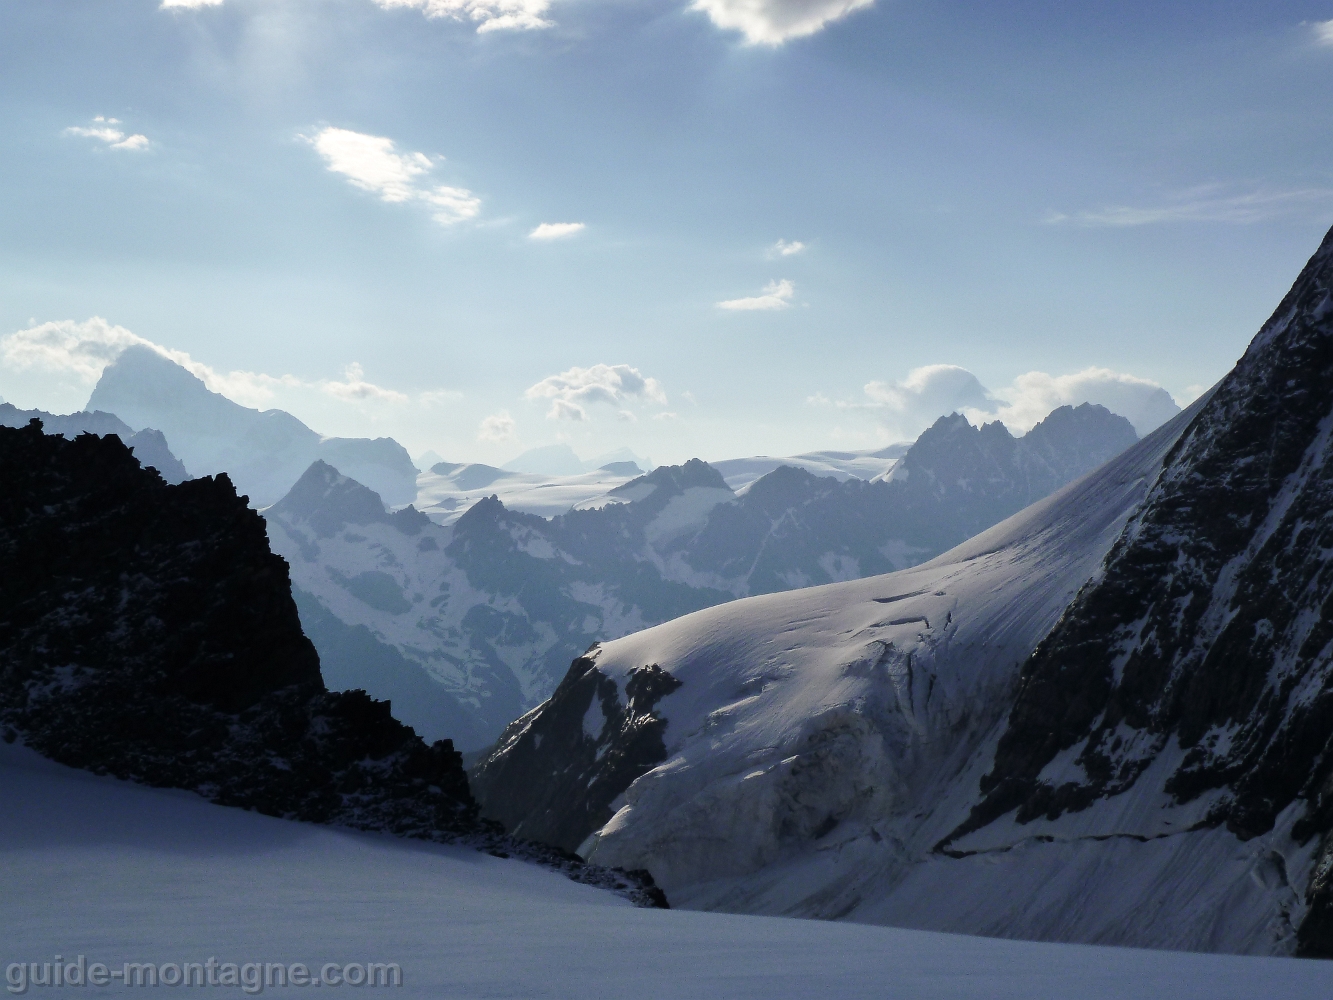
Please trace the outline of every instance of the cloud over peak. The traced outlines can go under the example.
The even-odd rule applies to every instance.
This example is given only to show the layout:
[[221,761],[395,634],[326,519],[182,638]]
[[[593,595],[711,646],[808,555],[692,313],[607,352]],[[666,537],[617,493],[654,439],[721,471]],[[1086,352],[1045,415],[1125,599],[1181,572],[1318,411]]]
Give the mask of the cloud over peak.
[[914,368],[905,379],[895,382],[873,381],[864,385],[865,401],[831,401],[820,393],[809,398],[808,403],[848,410],[874,411],[891,436],[910,440],[939,417],[957,411],[975,424],[998,419],[1015,433],[1026,433],[1053,410],[1063,405],[1098,404],[1128,419],[1141,436],[1156,428],[1181,409],[1163,387],[1150,380],[1096,366],[1062,377],[1034,371],[1017,376],[1011,384],[993,393],[967,369],[955,365],[939,364]]
[[130,151],[139,151],[149,148],[150,142],[144,134],[128,134],[118,126],[122,124],[119,119],[100,116],[93,118],[91,126],[73,126],[65,129],[65,134],[96,139],[106,144],[109,148]]
[[377,195],[381,200],[390,203],[420,203],[427,207],[435,221],[443,225],[450,225],[473,218],[480,213],[480,199],[467,189],[425,182],[425,177],[435,168],[432,160],[421,152],[399,152],[392,139],[327,126],[307,139],[324,161],[328,169],[345,177],[353,186]]
[[573,367],[561,373],[547,377],[529,388],[524,395],[531,400],[548,399],[552,402],[546,419],[581,421],[587,419],[586,405],[602,403],[620,408],[631,399],[640,399],[663,405],[667,402],[666,394],[656,379],[644,376],[639,370],[627,365],[596,364],[588,368]]
[[567,238],[577,234],[587,228],[583,222],[573,222],[571,223],[541,223],[528,234],[528,238],[535,241],[546,242]]
[[786,309],[794,295],[794,284],[787,279],[769,281],[760,295],[716,302],[718,308],[731,311],[766,311]]
[[857,10],[870,7],[875,0],[693,0],[690,9],[706,13],[717,27],[741,32],[747,44],[777,46],[789,40],[814,34],[830,23],[841,19]]
[[[108,366],[129,346],[145,346],[187,370],[204,382],[208,388],[246,406],[264,407],[279,393],[292,390],[312,391],[346,403],[404,405],[413,401],[409,395],[366,381],[361,365],[354,362],[345,367],[343,380],[306,380],[290,375],[274,376],[258,372],[238,370],[223,372],[194,359],[186,352],[165,347],[97,316],[84,321],[63,320],[43,323],[0,338],[0,363],[18,371],[34,369],[55,373],[76,384],[91,388]],[[417,401],[425,407],[458,396],[454,393],[438,390],[420,394]]]

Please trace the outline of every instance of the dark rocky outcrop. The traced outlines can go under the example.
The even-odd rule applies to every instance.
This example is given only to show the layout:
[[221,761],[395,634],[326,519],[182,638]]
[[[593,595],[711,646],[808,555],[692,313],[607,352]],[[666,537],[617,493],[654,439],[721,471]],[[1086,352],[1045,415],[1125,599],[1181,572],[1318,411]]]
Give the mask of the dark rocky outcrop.
[[0,728],[58,762],[156,786],[190,789],[217,803],[295,819],[442,841],[473,843],[496,853],[523,857],[657,906],[661,895],[642,877],[591,867],[564,852],[515,840],[479,817],[458,754],[447,739],[428,746],[391,715],[389,702],[373,701],[364,691],[328,692],[321,678],[319,658],[300,627],[284,560],[269,551],[263,518],[245,505],[225,475],[170,485],[136,461],[119,439],[85,434],[71,441],[44,434],[37,420],[21,429],[0,428],[0,593]]
[[33,419],[40,419],[46,432],[72,438],[84,433],[100,435],[115,434],[132,450],[142,466],[155,468],[165,481],[172,484],[179,483],[190,477],[184,465],[170,450],[161,431],[149,428],[136,431],[114,414],[98,410],[59,415],[37,410],[22,410],[8,403],[0,403],[0,426],[23,427]]
[[[1103,575],[1088,584],[1023,667],[1021,687],[990,773],[981,781],[985,797],[954,838],[1015,809],[1019,823],[1083,808],[1133,787],[1160,756],[1182,752],[1162,790],[1180,803],[1213,796],[1204,824],[1225,826],[1243,840],[1271,831],[1283,811],[1294,805],[1302,815],[1291,831],[1297,844],[1324,837],[1298,938],[1302,954],[1333,957],[1333,558],[1333,256],[1332,232],[1231,373],[1223,380],[1167,457],[1161,473],[1105,561]],[[1075,778],[1056,784],[1042,778],[1043,769],[1062,753],[1072,760]]]
[[491,751],[471,770],[472,783],[488,814],[511,828],[517,836],[548,842],[571,852],[612,817],[612,804],[634,780],[667,758],[663,735],[667,724],[653,710],[660,700],[681,686],[679,680],[661,668],[651,664],[632,672],[623,690],[596,668],[596,646],[575,661],[549,702],[511,724]]

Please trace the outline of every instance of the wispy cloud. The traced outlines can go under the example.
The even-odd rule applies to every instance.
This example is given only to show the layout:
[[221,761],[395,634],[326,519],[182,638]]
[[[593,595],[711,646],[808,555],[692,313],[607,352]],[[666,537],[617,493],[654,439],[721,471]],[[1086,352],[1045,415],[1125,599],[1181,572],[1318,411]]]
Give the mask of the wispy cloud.
[[544,17],[550,5],[550,0],[374,0],[383,9],[406,8],[420,10],[427,18],[444,18],[475,23],[479,33],[501,30],[530,30],[550,27],[553,23]]
[[872,6],[874,0],[693,0],[690,9],[706,13],[717,27],[741,32],[747,44],[777,46],[791,39],[810,35],[855,11]]
[[735,311],[751,311],[778,310],[787,308],[794,294],[794,285],[790,280],[783,279],[769,282],[758,296],[721,301],[716,304],[718,308]]
[[640,399],[663,405],[667,403],[666,394],[657,380],[643,375],[639,370],[627,365],[596,364],[588,368],[573,367],[563,372],[543,379],[529,388],[525,394],[529,400],[550,399],[551,405],[546,415],[548,419],[581,421],[587,419],[586,405],[600,403],[621,407],[631,399]]
[[224,0],[161,0],[160,9],[200,9],[213,6],[220,6]]
[[1324,46],[1333,47],[1333,19],[1328,21],[1316,22],[1311,23],[1310,26],[1315,38],[1316,43]]
[[344,373],[344,381],[327,381],[320,383],[320,388],[331,396],[346,401],[376,400],[394,403],[408,403],[409,397],[405,394],[373,384],[365,380],[363,368],[359,363],[354,362],[346,366]]
[[73,126],[65,129],[65,134],[74,135],[99,140],[110,148],[131,151],[139,151],[147,149],[151,143],[144,134],[128,134],[118,126],[122,124],[120,119],[98,116],[92,120],[91,126]]
[[792,256],[800,253],[806,249],[806,245],[800,241],[787,241],[783,239],[779,239],[769,250],[768,256],[772,258]]
[[468,189],[429,183],[425,179],[434,169],[435,163],[422,152],[399,152],[391,139],[328,126],[307,139],[325,162],[329,170],[342,175],[354,186],[374,194],[387,203],[418,203],[426,206],[435,220],[443,225],[452,225],[475,217],[480,213],[481,200]]
[[486,417],[480,423],[477,440],[489,442],[509,442],[517,440],[516,422],[506,410]]
[[277,376],[244,370],[220,371],[191,357],[188,353],[163,346],[97,316],[85,321],[62,320],[43,323],[0,338],[0,363],[15,370],[37,369],[62,374],[76,383],[91,387],[106,367],[129,346],[145,346],[181,366],[202,380],[209,389],[245,405],[262,407],[272,402],[277,395],[292,390],[314,391],[346,403],[403,406],[415,402],[427,408],[459,394],[444,390],[427,391],[414,397],[367,381],[361,366],[354,362],[345,367],[343,379],[306,380],[288,374]]
[[1249,224],[1307,209],[1313,206],[1333,204],[1333,188],[1314,187],[1288,190],[1261,189],[1240,193],[1228,193],[1222,185],[1204,185],[1171,195],[1155,205],[1120,205],[1069,213],[1050,213],[1045,221],[1050,224],[1067,224],[1089,227],[1130,227],[1179,222],[1202,222]]
[[528,238],[535,241],[552,241],[571,237],[583,231],[587,227],[581,222],[574,222],[570,223],[541,223],[528,234]]

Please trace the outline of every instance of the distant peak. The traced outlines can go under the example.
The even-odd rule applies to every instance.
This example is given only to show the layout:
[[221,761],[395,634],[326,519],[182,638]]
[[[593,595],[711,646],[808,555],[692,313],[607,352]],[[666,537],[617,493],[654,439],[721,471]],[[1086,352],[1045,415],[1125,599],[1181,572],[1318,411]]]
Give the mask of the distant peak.
[[349,524],[365,524],[389,521],[389,517],[379,495],[355,480],[342,475],[336,468],[321,460],[315,460],[287,494],[265,513],[293,522],[309,524],[320,537],[330,537]]

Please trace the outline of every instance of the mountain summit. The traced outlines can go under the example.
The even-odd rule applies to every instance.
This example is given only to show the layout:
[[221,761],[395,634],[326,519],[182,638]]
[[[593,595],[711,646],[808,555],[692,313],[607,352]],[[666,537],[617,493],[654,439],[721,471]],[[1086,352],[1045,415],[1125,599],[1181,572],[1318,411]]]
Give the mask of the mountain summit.
[[391,505],[414,501],[417,472],[404,448],[392,439],[323,438],[291,414],[275,409],[262,411],[247,408],[210,389],[193,374],[147,346],[137,345],[125,349],[104,371],[85,408],[107,410],[134,428],[152,427],[162,431],[172,451],[195,477],[225,472],[256,507],[265,507],[280,499],[315,459],[324,459],[375,490]]

